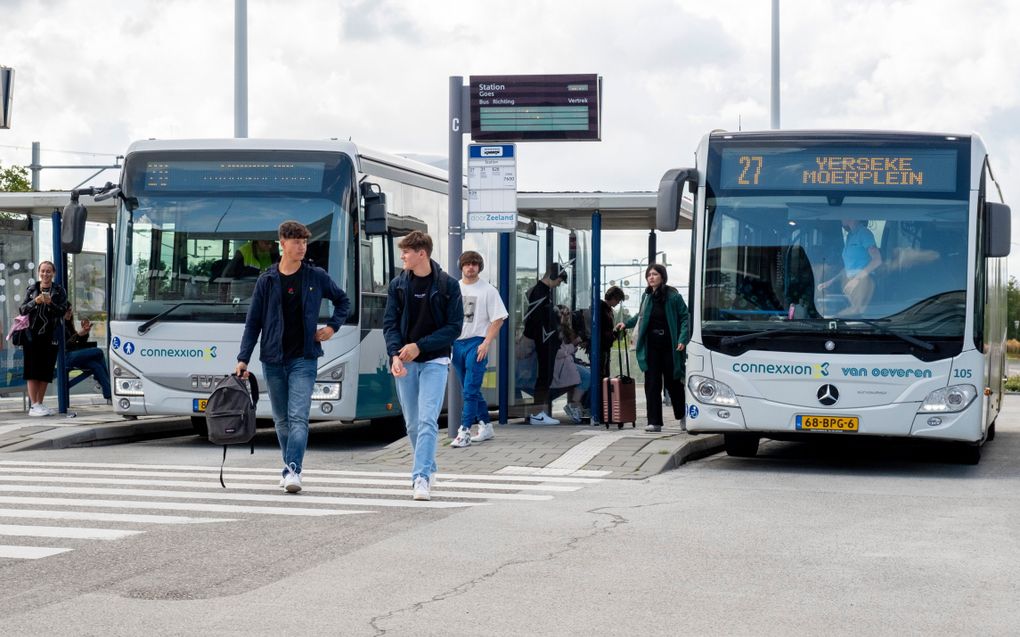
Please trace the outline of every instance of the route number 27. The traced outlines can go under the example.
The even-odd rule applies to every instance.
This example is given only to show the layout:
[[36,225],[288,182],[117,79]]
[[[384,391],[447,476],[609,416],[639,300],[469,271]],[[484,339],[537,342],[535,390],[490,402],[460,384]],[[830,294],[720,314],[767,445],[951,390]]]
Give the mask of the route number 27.
[[740,156],[738,160],[742,168],[737,180],[739,185],[758,185],[763,162],[762,156],[748,156]]

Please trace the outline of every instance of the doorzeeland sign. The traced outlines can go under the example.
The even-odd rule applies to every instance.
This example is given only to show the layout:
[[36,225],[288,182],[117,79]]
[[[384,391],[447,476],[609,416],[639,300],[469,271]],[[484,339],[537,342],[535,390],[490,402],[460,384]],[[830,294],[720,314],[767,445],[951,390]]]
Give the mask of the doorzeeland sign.
[[470,232],[515,232],[517,223],[516,178],[516,149],[514,144],[491,145],[479,144],[470,144],[469,148],[468,167],[468,206],[466,230]]

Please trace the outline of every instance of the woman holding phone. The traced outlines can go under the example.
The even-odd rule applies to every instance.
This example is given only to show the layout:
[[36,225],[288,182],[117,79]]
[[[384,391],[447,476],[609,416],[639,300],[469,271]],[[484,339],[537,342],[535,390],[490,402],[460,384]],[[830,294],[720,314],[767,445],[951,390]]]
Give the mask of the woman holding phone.
[[29,316],[29,338],[24,348],[24,370],[23,377],[26,382],[31,405],[29,415],[35,417],[53,415],[54,411],[43,404],[48,384],[52,381],[56,364],[57,348],[55,341],[56,330],[62,326],[62,321],[67,305],[67,295],[63,288],[54,282],[55,266],[51,261],[42,261],[37,268],[37,280],[28,287],[24,303],[20,307],[19,314]]

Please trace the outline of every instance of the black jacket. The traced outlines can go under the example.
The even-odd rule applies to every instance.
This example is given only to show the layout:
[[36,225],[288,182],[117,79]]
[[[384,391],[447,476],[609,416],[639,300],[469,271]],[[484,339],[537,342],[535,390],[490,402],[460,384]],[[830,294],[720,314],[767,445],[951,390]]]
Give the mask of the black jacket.
[[[438,328],[431,334],[418,341],[417,346],[421,352],[432,352],[449,348],[460,335],[463,324],[463,302],[459,282],[443,271],[435,260],[430,260],[434,276],[429,298],[433,319]],[[393,358],[406,343],[409,331],[409,313],[407,309],[407,300],[410,296],[410,273],[405,270],[393,279],[388,286],[388,295],[383,326],[388,355]]]
[[52,303],[47,305],[35,303],[35,298],[41,293],[38,281],[27,288],[25,302],[19,307],[19,314],[29,316],[29,328],[33,334],[51,338],[55,331],[61,324],[68,305],[66,291],[60,286],[53,282],[50,292]]

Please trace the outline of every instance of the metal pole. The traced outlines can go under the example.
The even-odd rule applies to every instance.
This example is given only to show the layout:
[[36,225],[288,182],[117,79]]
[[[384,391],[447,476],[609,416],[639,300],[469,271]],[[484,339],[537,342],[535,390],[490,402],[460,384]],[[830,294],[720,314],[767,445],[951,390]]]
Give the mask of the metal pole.
[[[462,247],[463,200],[463,149],[464,115],[463,108],[465,91],[462,76],[449,76],[448,169],[448,273],[456,278],[461,278],[458,265]],[[454,439],[461,424],[463,400],[461,387],[458,376],[454,373],[449,375],[447,399],[448,413],[448,436]]]
[[601,395],[602,379],[601,360],[602,356],[600,339],[601,333],[601,281],[600,277],[601,259],[601,212],[597,210],[592,213],[592,301],[591,305],[592,325],[590,344],[591,357],[590,362],[591,379],[589,395],[592,424],[602,421],[601,412],[602,399]]
[[113,226],[108,224],[106,230],[107,251],[106,272],[105,307],[106,313],[106,339],[107,361],[109,361],[109,350],[112,337],[110,327],[110,322],[112,315],[112,303],[114,259],[114,233]]
[[[497,372],[498,394],[499,403],[498,408],[498,422],[502,425],[508,424],[509,388],[509,372],[511,360],[510,345],[510,317],[508,317],[500,331],[499,340],[499,363]],[[510,257],[511,233],[499,233],[499,291],[505,307],[512,310],[510,299],[510,274],[511,264]]]
[[[58,350],[57,357],[57,386],[58,410],[60,414],[67,414],[69,402],[68,371],[65,362],[65,348],[64,317],[61,316],[56,330]],[[61,237],[61,212],[55,209],[51,215],[52,224],[53,258],[55,266],[55,281],[58,286],[68,287],[63,283],[66,279],[66,258],[62,252]]]
[[772,0],[772,42],[771,65],[771,129],[775,130],[780,128],[780,44],[779,15],[779,0]]
[[234,112],[234,138],[248,138],[247,95],[247,21],[246,0],[235,0],[235,56],[234,63],[235,79]]
[[33,192],[38,192],[40,188],[41,155],[40,142],[32,142],[32,161],[30,166],[31,174],[31,186]]
[[650,231],[648,239],[648,264],[650,265],[656,262],[656,234],[654,229]]

